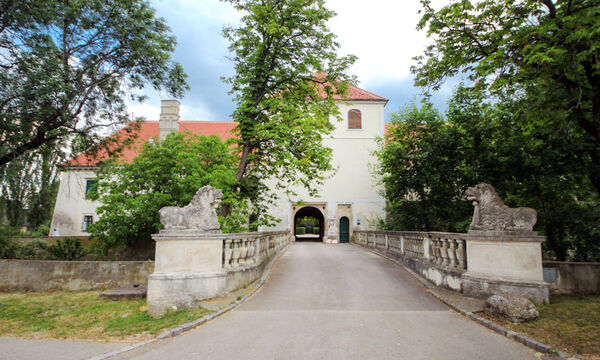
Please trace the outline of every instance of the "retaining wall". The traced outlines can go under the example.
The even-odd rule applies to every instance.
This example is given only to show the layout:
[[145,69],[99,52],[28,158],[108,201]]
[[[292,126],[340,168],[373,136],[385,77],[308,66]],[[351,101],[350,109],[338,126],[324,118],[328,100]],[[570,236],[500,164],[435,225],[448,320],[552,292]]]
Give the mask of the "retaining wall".
[[600,295],[600,263],[593,263],[559,262],[543,262],[544,280],[550,284],[550,291],[555,294]]
[[0,291],[35,291],[58,290],[87,290],[111,288],[123,286],[130,284],[146,284],[148,280],[148,275],[154,271],[154,261],[51,261],[29,260],[0,260]]

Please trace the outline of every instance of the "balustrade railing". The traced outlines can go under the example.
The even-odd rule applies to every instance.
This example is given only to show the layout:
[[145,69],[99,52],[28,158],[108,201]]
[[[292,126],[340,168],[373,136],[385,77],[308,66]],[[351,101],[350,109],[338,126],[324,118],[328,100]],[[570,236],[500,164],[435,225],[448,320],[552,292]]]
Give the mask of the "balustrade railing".
[[455,269],[467,269],[466,248],[466,244],[467,238],[466,234],[454,233],[430,232],[390,231],[370,231],[358,230],[354,232],[354,242],[364,246],[380,249],[384,249],[388,252],[405,257],[412,258],[421,258],[429,261],[437,265]]
[[447,233],[430,233],[430,245],[429,243],[430,260],[436,264],[459,269],[466,269],[466,239],[461,234]]
[[281,231],[279,232],[251,233],[243,233],[231,234],[231,237],[226,236],[223,240],[223,268],[237,268],[241,266],[249,266],[261,263],[264,259],[277,252],[292,240],[288,231]]

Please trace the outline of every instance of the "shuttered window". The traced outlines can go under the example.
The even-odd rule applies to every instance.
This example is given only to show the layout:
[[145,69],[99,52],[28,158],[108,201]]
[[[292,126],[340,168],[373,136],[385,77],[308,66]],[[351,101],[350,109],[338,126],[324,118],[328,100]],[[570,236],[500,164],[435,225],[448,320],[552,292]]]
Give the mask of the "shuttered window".
[[354,109],[353,109],[348,112],[348,128],[351,129],[361,129],[362,127],[361,113],[360,110]]

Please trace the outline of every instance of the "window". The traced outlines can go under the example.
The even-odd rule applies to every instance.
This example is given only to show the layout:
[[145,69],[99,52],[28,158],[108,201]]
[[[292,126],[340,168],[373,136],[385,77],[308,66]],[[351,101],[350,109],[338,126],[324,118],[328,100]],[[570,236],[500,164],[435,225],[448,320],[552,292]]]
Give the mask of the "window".
[[82,227],[82,231],[87,232],[89,227],[89,226],[93,224],[93,216],[91,215],[85,215],[83,218]]
[[90,179],[86,180],[86,185],[85,194],[86,198],[88,198],[91,192],[95,192],[97,190],[97,186],[98,180],[96,179]]
[[360,110],[354,109],[353,109],[348,112],[348,128],[351,129],[361,129],[362,127],[361,114]]

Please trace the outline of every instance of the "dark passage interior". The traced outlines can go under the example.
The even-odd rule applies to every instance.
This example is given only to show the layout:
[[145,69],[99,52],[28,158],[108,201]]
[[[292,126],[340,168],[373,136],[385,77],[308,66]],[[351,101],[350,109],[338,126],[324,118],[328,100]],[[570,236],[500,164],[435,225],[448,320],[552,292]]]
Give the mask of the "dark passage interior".
[[306,206],[297,211],[294,217],[294,234],[297,241],[323,241],[324,229],[325,222],[324,221],[324,217],[321,211],[314,207],[310,206]]

